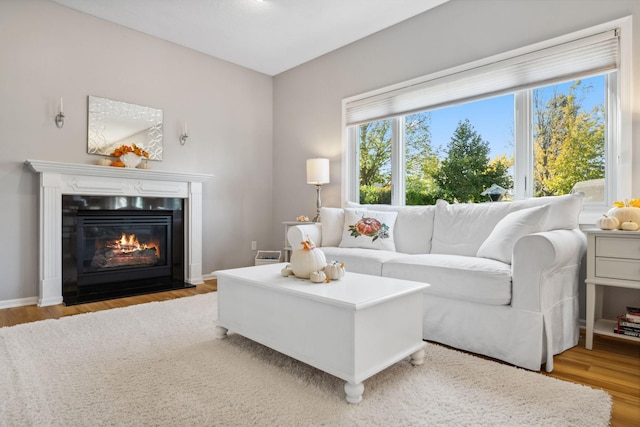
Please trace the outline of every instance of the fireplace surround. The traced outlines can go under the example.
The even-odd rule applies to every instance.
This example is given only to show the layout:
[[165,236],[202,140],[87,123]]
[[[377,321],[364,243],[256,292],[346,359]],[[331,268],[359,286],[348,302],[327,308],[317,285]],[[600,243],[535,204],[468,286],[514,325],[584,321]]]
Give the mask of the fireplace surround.
[[34,160],[24,162],[40,176],[39,189],[40,196],[39,211],[39,287],[38,306],[45,306],[63,303],[63,276],[62,272],[63,256],[62,232],[63,216],[63,196],[106,196],[121,199],[141,200],[166,199],[178,200],[182,206],[182,226],[184,231],[182,239],[183,282],[192,285],[203,283],[202,272],[202,185],[213,176],[205,174],[159,171],[150,169],[118,168],[108,166],[86,165]]
[[62,250],[62,288],[63,302],[69,305],[166,290],[171,290],[194,286],[184,282],[184,253],[183,200],[179,198],[63,195]]

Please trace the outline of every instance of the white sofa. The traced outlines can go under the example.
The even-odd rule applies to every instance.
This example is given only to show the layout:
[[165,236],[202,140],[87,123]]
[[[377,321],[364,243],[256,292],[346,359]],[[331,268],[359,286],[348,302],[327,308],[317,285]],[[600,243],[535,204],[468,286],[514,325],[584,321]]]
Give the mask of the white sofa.
[[347,271],[425,282],[432,285],[424,291],[423,338],[494,358],[531,370],[540,370],[543,364],[549,373],[553,368],[553,356],[578,344],[578,281],[580,266],[586,247],[586,238],[578,227],[578,217],[582,207],[582,194],[564,196],[535,198],[520,201],[467,204],[450,204],[440,200],[432,206],[349,205],[345,208],[321,208],[321,223],[297,225],[289,228],[288,239],[293,249],[299,248],[302,241],[309,236],[324,253],[328,261],[344,262]]

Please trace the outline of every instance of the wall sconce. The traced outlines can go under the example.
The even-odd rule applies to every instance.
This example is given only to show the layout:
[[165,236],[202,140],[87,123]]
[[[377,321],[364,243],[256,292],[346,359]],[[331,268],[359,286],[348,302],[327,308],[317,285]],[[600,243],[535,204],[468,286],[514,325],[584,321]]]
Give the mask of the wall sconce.
[[186,141],[187,143],[188,135],[187,127],[187,123],[185,120],[183,127],[183,133],[180,135],[179,140],[181,145],[185,145]]
[[60,105],[59,112],[55,117],[55,122],[56,126],[60,129],[64,126],[64,120],[65,116],[63,113],[63,98],[60,98]]
[[315,222],[320,222],[321,198],[321,188],[322,184],[330,183],[330,178],[329,159],[323,158],[315,158],[306,160],[307,180],[307,184],[312,184],[316,185],[317,198],[316,203],[317,207],[316,212],[316,217],[312,220]]

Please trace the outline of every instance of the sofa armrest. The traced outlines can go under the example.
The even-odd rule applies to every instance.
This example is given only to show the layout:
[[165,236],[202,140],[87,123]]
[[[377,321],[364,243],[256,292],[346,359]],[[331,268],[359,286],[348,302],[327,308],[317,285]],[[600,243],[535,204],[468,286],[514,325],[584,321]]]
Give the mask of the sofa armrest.
[[527,235],[518,240],[514,246],[512,262],[512,307],[520,309],[544,313],[556,304],[575,297],[578,293],[578,288],[580,265],[586,249],[586,235],[578,229],[571,230],[555,230]]
[[322,245],[321,223],[314,223],[312,224],[302,224],[289,227],[287,233],[287,237],[290,247],[294,250],[302,248],[302,242],[309,238],[318,246]]

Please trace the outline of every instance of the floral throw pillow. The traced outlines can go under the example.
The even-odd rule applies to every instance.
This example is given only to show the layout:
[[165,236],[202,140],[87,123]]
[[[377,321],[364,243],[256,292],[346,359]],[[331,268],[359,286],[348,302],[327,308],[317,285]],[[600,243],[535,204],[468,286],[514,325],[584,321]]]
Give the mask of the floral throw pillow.
[[345,248],[362,248],[395,251],[395,244],[393,238],[393,231],[397,216],[397,212],[378,212],[361,209],[346,208],[345,213],[344,228],[341,241],[339,246]]

